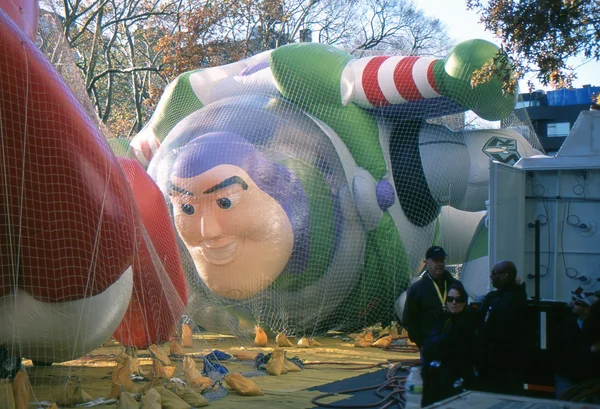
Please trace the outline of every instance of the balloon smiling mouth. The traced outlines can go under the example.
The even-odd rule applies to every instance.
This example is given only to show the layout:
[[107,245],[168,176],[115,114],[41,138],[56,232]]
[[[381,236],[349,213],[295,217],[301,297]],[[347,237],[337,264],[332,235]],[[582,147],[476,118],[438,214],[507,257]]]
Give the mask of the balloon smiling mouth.
[[201,250],[204,257],[210,264],[221,266],[231,263],[235,259],[238,243],[237,239],[226,243],[219,241],[214,241],[206,242],[200,245]]

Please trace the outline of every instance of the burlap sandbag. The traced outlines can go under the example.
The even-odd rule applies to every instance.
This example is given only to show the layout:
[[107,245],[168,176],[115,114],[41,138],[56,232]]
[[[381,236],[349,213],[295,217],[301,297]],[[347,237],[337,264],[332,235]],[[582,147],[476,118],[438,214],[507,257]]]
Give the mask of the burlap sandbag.
[[189,387],[195,390],[201,391],[212,386],[213,381],[209,378],[203,376],[196,368],[196,364],[194,360],[190,357],[186,356],[183,362],[183,371],[185,380]]
[[141,409],[161,409],[161,396],[158,391],[153,388],[143,394],[141,400]]
[[293,345],[291,342],[284,333],[278,333],[276,337],[276,342],[278,347],[292,347]]
[[174,374],[176,368],[173,366],[167,366],[162,364],[159,359],[154,359],[153,362],[153,376],[161,378],[168,379],[172,378]]
[[225,375],[224,379],[227,385],[230,389],[234,390],[239,394],[245,396],[263,396],[264,392],[252,381],[244,377],[241,374],[235,373],[233,374]]
[[183,324],[182,327],[182,338],[181,343],[182,347],[193,347],[193,339],[192,335],[193,331],[192,327],[187,324]]
[[124,353],[120,353],[117,358],[117,365],[114,370],[112,374],[111,380],[112,382],[111,391],[109,395],[110,398],[119,398],[122,388],[126,391],[131,392],[133,385],[130,375],[131,374],[130,361],[129,356]]
[[297,347],[302,348],[310,348],[310,343],[308,338],[304,337],[303,337],[298,341],[297,346]]
[[390,332],[389,336],[390,335],[392,336],[392,340],[396,339],[400,337],[400,330],[398,324],[395,322],[391,325]]
[[137,402],[132,394],[122,389],[122,390],[120,394],[119,399],[116,405],[116,409],[139,409],[141,405]]
[[367,347],[372,345],[374,341],[374,338],[372,332],[367,332],[363,334],[365,335],[359,337],[355,342],[354,345],[356,347]]
[[178,396],[184,401],[191,406],[195,408],[198,407],[204,407],[209,405],[209,403],[203,395],[189,388],[185,387],[181,385],[179,385],[175,388],[174,393]]
[[181,346],[175,341],[173,339],[170,344],[170,355],[172,355],[180,357],[185,355],[185,353]]
[[9,379],[0,379],[0,409],[15,409],[15,401],[13,391],[13,386]]
[[172,365],[172,364],[168,356],[163,349],[162,349],[155,344],[154,344],[150,346],[149,350],[153,357],[156,359],[160,360],[161,364],[165,366],[169,366]]
[[236,358],[241,361],[253,361],[257,358],[257,353],[251,352],[246,350],[242,350],[238,352],[233,352],[232,355]]
[[392,339],[392,335],[388,335],[380,338],[372,344],[372,347],[383,348],[387,348],[391,345]]
[[191,409],[191,406],[174,393],[170,391],[163,387],[158,387],[154,389],[161,395],[161,403],[162,409]]
[[92,397],[83,390],[79,379],[70,378],[64,386],[60,387],[57,395],[54,400],[60,407],[69,407],[74,406],[78,404],[85,403],[93,400]]
[[141,393],[145,393],[150,390],[157,387],[162,386],[164,382],[164,378],[157,377],[153,377],[136,392]]
[[286,360],[284,362],[284,366],[288,373],[289,372],[299,372],[302,370],[297,365],[290,361]]
[[254,329],[256,329],[256,333],[254,341],[254,344],[259,347],[266,347],[268,343],[268,339],[267,335],[261,327],[258,326]]
[[270,358],[266,366],[266,372],[271,375],[277,376],[288,371],[284,371],[285,367],[285,355],[284,350],[280,348],[276,348],[272,353]]
[[21,369],[17,374],[13,382],[13,389],[15,404],[15,409],[28,409],[28,405],[29,401],[31,388],[28,377],[25,370]]
[[130,362],[130,373],[138,375],[141,374],[139,362],[139,360],[137,357],[133,357],[131,355],[129,360]]

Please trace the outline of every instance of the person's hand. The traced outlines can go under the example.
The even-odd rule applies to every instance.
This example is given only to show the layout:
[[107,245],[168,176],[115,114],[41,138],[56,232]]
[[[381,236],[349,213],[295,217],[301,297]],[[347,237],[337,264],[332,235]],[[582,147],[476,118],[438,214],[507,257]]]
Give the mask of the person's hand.
[[515,280],[516,284],[519,285],[520,285],[522,281],[521,281],[520,277],[516,277]]
[[590,347],[590,351],[593,352],[600,352],[600,342],[595,344],[594,344]]

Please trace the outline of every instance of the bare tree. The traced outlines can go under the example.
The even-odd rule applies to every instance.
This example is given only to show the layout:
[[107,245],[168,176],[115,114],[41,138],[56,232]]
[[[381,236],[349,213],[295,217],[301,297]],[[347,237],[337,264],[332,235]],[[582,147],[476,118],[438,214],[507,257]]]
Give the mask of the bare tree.
[[82,75],[85,91],[99,117],[118,136],[129,136],[138,132],[151,114],[161,92],[168,82],[184,71],[229,63],[285,44],[303,41],[314,41],[341,46],[360,55],[371,52],[384,52],[397,54],[444,55],[450,44],[444,26],[437,20],[427,18],[408,0],[62,0],[45,0],[47,9],[52,9],[61,22],[65,40],[76,57],[76,63]]

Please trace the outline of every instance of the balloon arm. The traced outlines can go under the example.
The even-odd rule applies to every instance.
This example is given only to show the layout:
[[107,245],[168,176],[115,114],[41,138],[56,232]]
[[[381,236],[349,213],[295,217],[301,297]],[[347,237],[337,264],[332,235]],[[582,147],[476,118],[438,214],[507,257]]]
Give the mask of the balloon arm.
[[[457,45],[446,60],[435,59],[430,57],[402,56],[378,56],[350,60],[342,72],[340,88],[342,105],[353,103],[363,108],[381,108],[443,97],[447,97],[464,111],[473,110],[484,119],[495,120],[507,116],[514,107],[515,95],[502,92],[502,82],[493,77],[481,86],[472,86],[472,75],[490,63],[497,54],[499,48],[493,44],[482,40],[469,40]],[[426,111],[430,108],[439,112],[438,105],[421,105],[420,114],[424,117],[430,117]],[[500,107],[488,105],[496,99],[500,99],[501,103]]]

